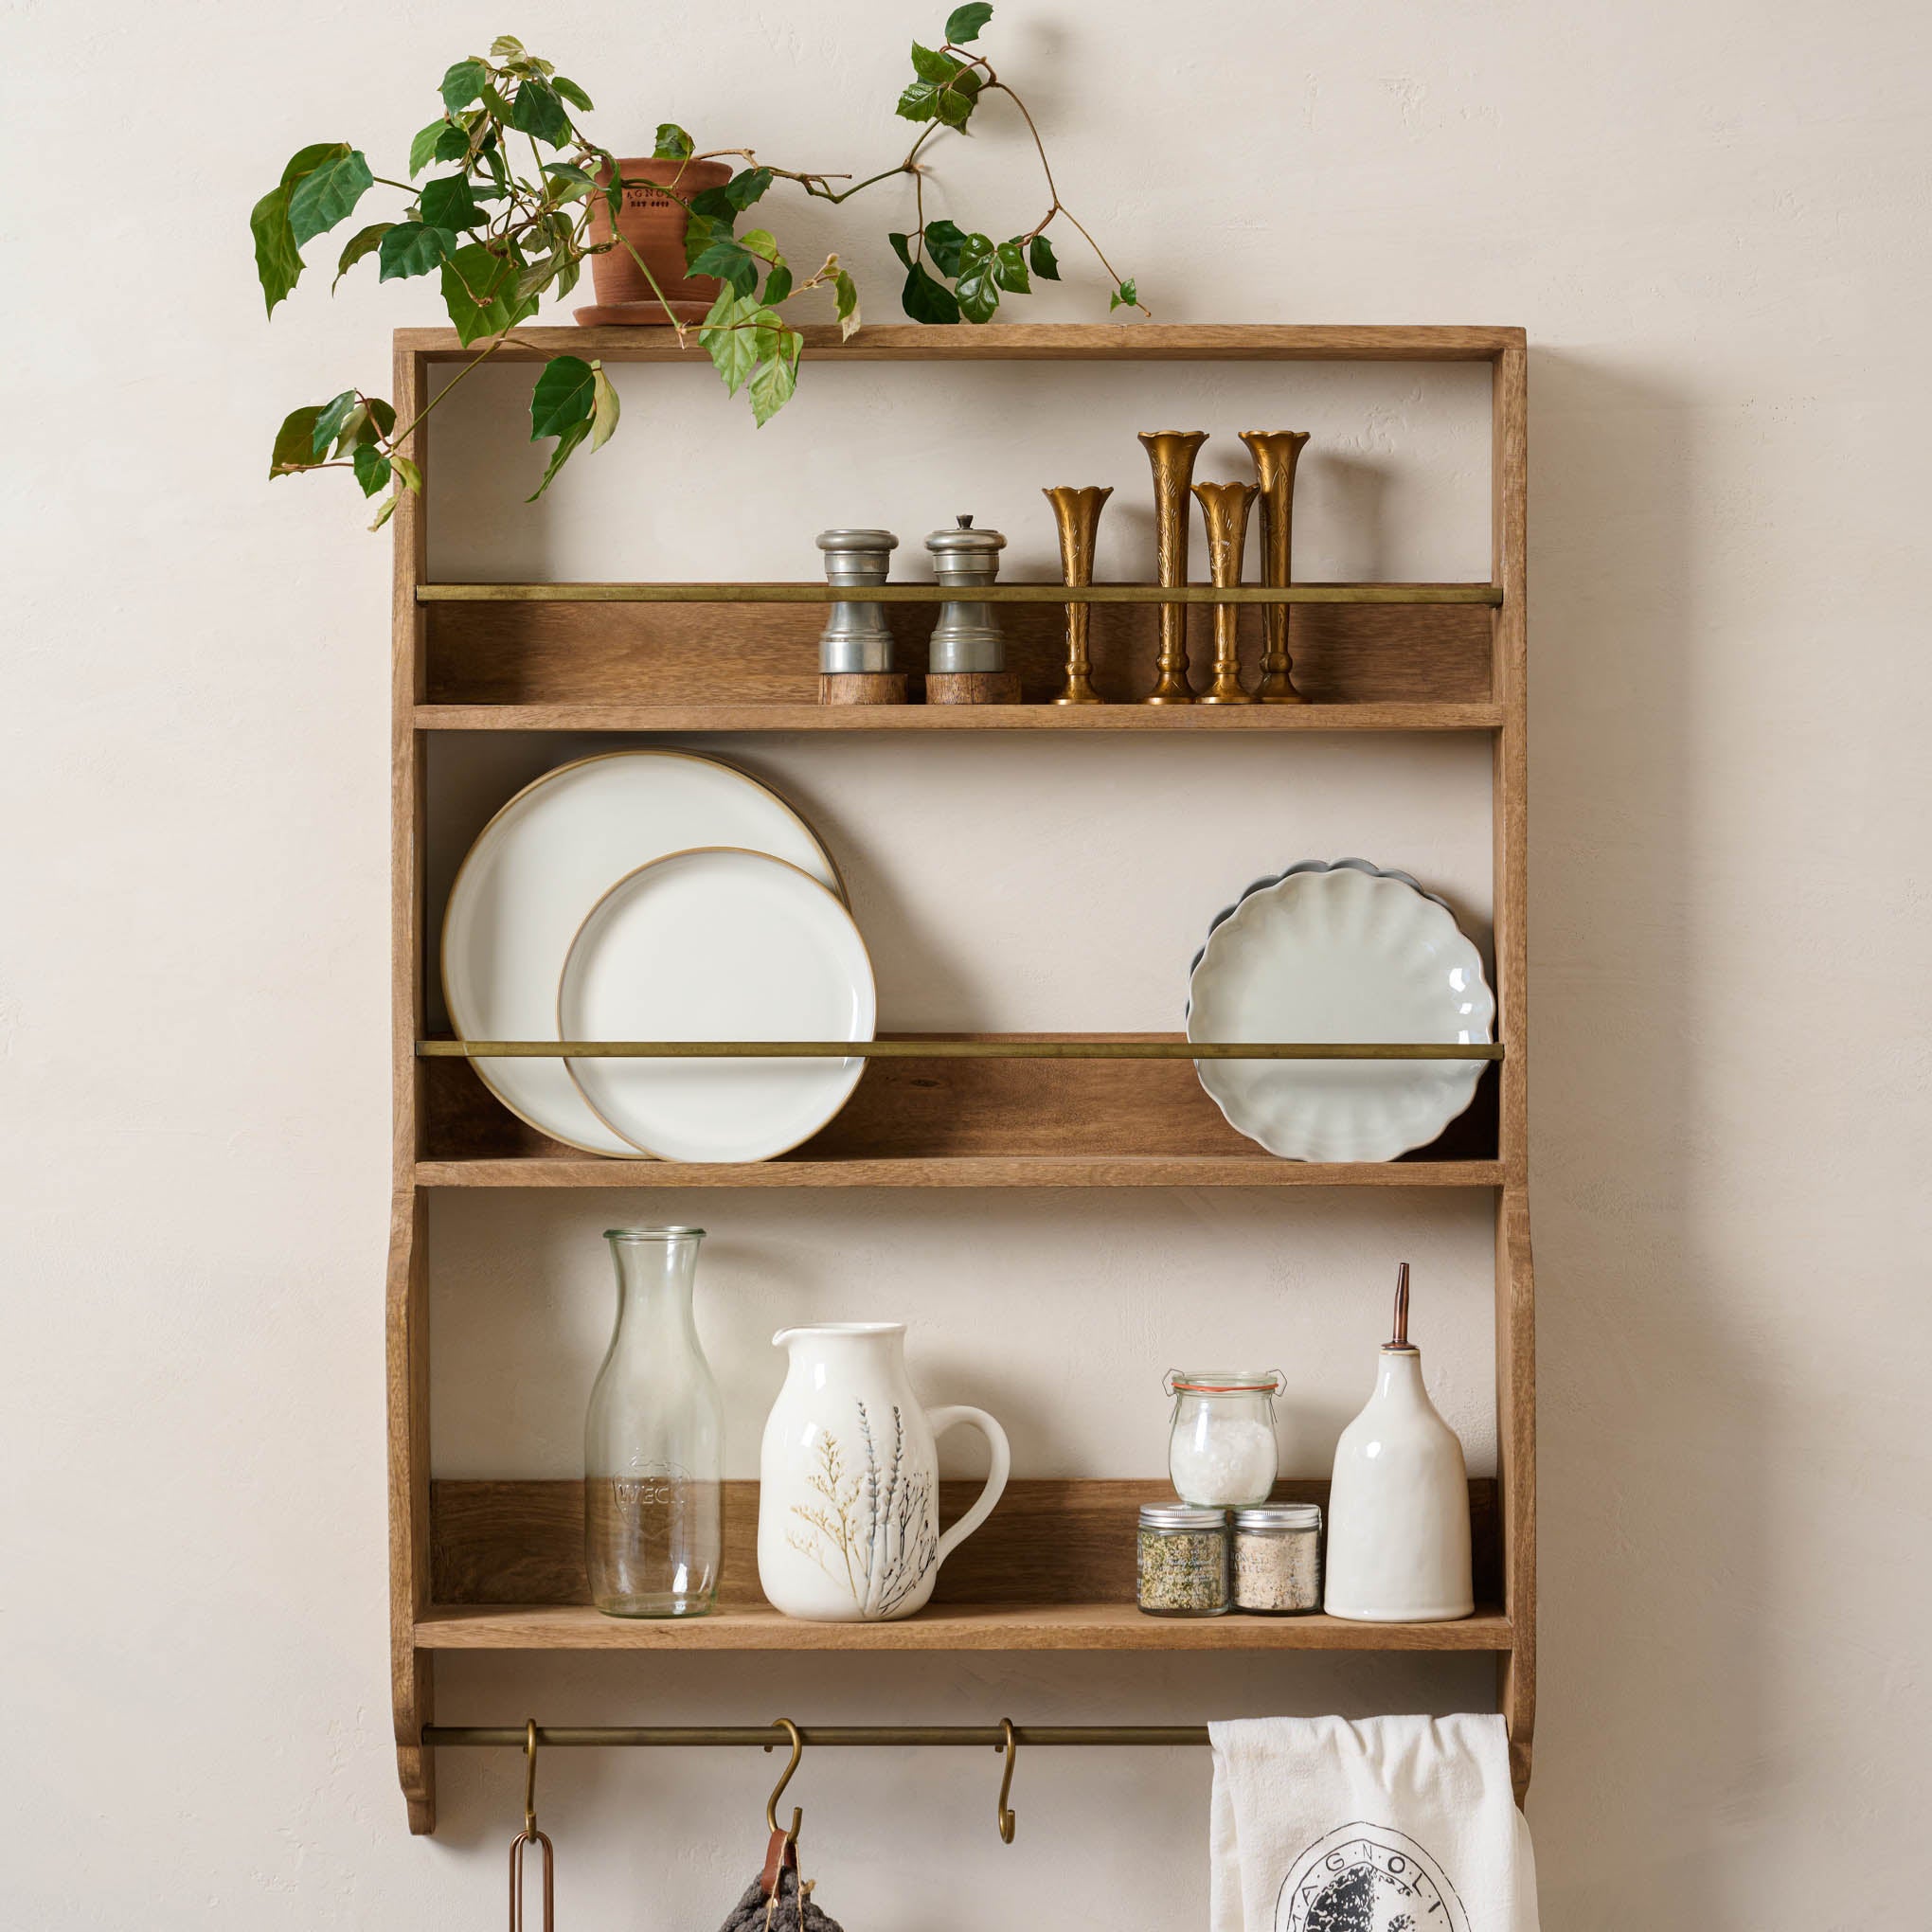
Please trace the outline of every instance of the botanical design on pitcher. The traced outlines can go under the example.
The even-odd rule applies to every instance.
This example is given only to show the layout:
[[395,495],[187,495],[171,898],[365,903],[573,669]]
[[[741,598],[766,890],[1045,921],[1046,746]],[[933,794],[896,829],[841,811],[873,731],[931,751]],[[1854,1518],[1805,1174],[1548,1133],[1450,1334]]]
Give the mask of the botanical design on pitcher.
[[898,1404],[893,1405],[890,1456],[882,1468],[866,1403],[856,1403],[864,1466],[850,1473],[840,1440],[829,1430],[819,1433],[816,1468],[805,1479],[820,1502],[793,1505],[791,1513],[808,1527],[786,1531],[787,1545],[814,1561],[832,1582],[849,1589],[864,1619],[890,1619],[909,1601],[936,1564],[938,1547],[931,1476],[911,1470],[903,1416]]

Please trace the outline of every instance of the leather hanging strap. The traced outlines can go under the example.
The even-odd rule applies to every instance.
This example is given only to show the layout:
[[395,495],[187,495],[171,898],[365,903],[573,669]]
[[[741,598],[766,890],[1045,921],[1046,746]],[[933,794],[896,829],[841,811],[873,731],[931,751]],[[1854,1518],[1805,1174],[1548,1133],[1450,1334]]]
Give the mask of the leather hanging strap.
[[787,1869],[796,1872],[798,1869],[796,1843],[782,1828],[772,1831],[764,1864],[759,1882],[760,1892],[767,1898],[772,1897],[778,1887],[781,1871]]

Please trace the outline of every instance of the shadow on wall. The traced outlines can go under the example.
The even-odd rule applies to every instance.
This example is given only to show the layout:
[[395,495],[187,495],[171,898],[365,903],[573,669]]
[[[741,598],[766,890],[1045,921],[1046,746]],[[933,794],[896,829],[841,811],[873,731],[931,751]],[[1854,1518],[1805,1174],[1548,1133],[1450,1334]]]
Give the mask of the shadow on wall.
[[1699,885],[1689,856],[1699,691],[1699,565],[1687,539],[1699,473],[1692,414],[1675,395],[1575,357],[1538,352],[1531,361],[1531,954],[1534,989],[1533,1213],[1540,1295],[1542,1682],[1532,1814],[1540,1845],[1544,1923],[1574,1932],[1651,1923],[1718,1925],[1726,1922],[1709,1840],[1731,1765],[1754,1763],[1774,1689],[1754,1607],[1763,1601],[1772,1499],[1765,1413],[1719,1257],[1699,1252],[1700,1109],[1692,1053],[1699,1009],[1721,992],[1697,983],[1689,939]]

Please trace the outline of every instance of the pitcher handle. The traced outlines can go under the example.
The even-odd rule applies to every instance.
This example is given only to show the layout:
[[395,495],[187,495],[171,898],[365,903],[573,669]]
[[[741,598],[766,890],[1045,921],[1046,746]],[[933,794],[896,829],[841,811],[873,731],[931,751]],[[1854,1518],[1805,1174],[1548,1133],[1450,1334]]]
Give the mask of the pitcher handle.
[[1011,1473],[1011,1448],[1004,1428],[987,1412],[969,1405],[950,1405],[930,1411],[927,1420],[935,1439],[957,1424],[969,1424],[983,1433],[990,1449],[991,1467],[984,1488],[970,1509],[939,1537],[935,1567],[942,1564],[956,1547],[982,1525],[1000,1499]]

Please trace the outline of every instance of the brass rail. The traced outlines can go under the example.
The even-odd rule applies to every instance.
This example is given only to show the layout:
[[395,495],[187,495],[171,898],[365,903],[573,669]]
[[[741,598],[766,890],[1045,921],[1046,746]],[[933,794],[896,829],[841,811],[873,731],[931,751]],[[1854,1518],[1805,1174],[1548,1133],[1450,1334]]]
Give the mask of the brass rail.
[[[789,1741],[772,1726],[623,1727],[599,1726],[536,1727],[536,1743],[540,1746],[670,1747],[750,1746],[768,1748]],[[807,1746],[867,1746],[919,1745],[1004,1747],[1007,1733],[1000,1725],[978,1726],[798,1726],[798,1739]],[[1180,1746],[1208,1744],[1207,1726],[1012,1726],[1012,1742],[1024,1745],[1080,1746]],[[420,1740],[425,1746],[526,1746],[528,1726],[461,1726],[434,1725],[423,1727]]]
[[[867,586],[769,582],[432,582],[416,585],[418,602],[531,602],[932,603],[948,599],[953,594],[938,583],[892,583]],[[1488,583],[1300,583],[1277,587],[1110,583],[1082,586],[1016,581],[975,587],[974,601],[1010,603],[1236,604],[1333,603],[1415,605],[1498,605],[1502,599],[1501,588]]]
[[769,1058],[1145,1060],[1500,1061],[1505,1053],[1501,1044],[1451,1045],[1429,1043],[1273,1043],[1051,1039],[999,1041],[941,1036],[846,1041],[482,1041],[419,1039],[416,1055],[425,1058],[711,1059]]

